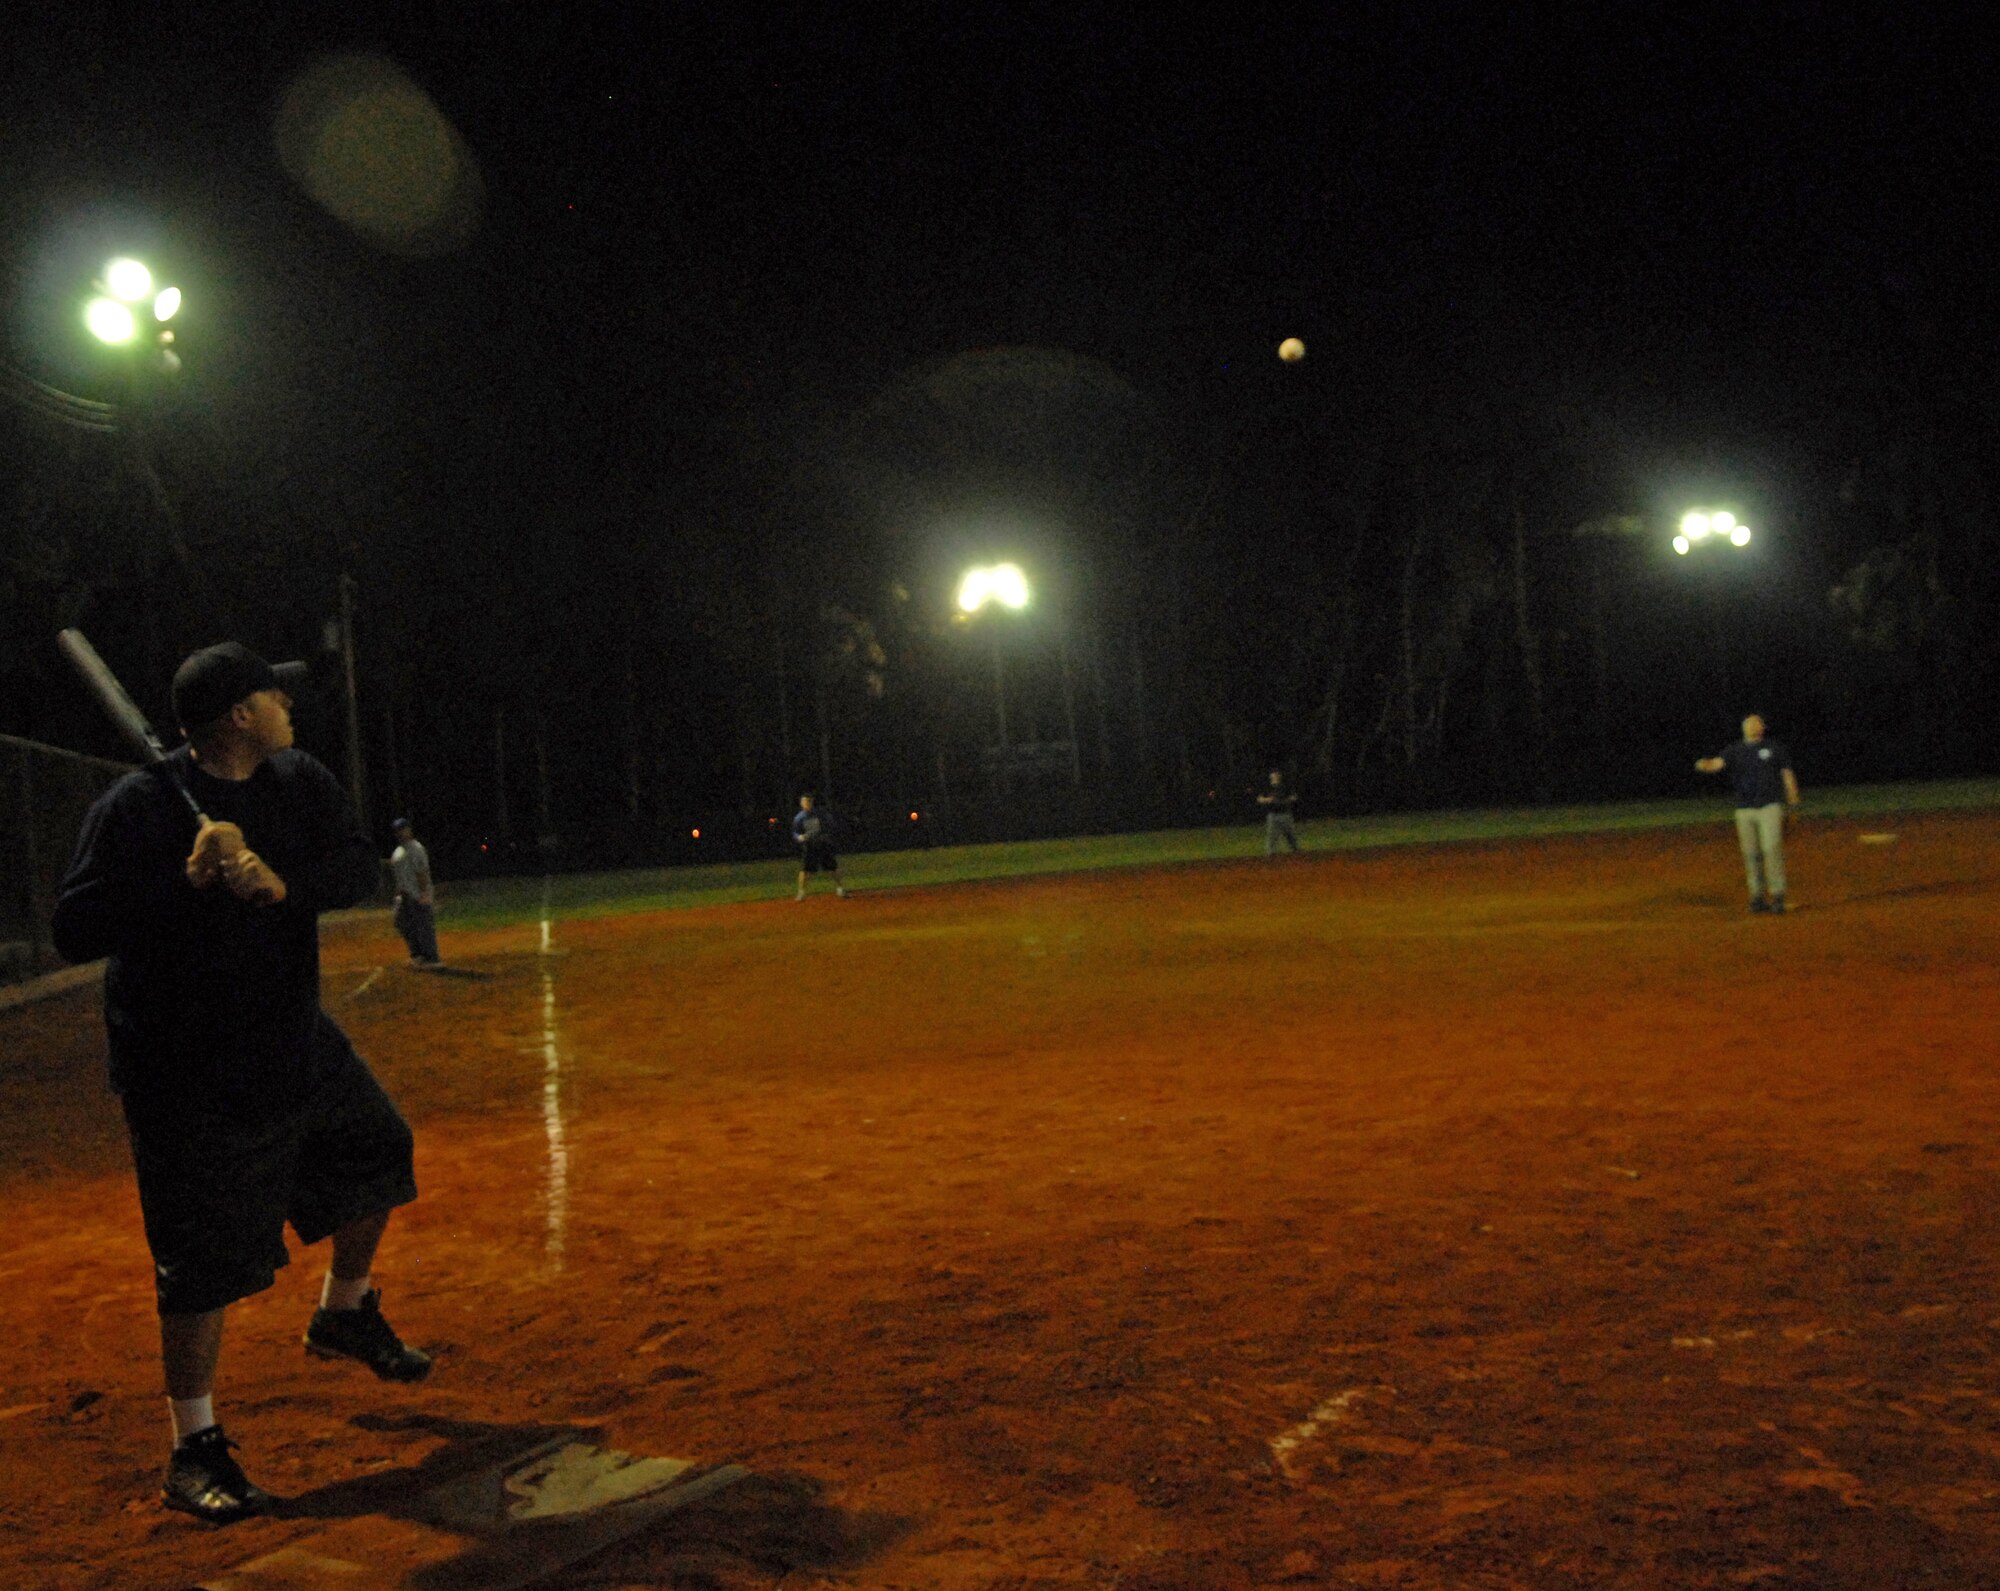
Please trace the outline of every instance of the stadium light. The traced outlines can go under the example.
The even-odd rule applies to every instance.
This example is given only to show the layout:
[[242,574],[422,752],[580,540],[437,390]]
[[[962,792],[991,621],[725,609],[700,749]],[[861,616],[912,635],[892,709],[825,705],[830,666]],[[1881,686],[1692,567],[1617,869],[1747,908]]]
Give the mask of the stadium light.
[[[957,596],[957,605],[966,620],[992,604],[1019,612],[1028,605],[1031,591],[1024,573],[1019,566],[1010,562],[970,569],[961,580]],[[992,629],[992,650],[1001,789],[1003,795],[1011,795],[1010,753],[1003,657],[998,625]]]
[[1026,607],[1030,596],[1027,580],[1022,570],[1012,562],[993,566],[972,568],[963,576],[958,590],[957,603],[961,611],[970,616],[992,602],[1016,611]]
[[1682,517],[1678,533],[1671,543],[1677,555],[1687,556],[1695,546],[1713,540],[1741,548],[1748,545],[1752,538],[1751,528],[1739,521],[1727,510],[1691,510]]
[[118,300],[127,304],[136,304],[151,294],[153,289],[153,278],[148,268],[141,262],[128,258],[119,258],[108,262],[103,275],[103,290]]
[[110,346],[130,345],[139,335],[140,321],[137,307],[150,299],[152,319],[161,327],[157,340],[163,347],[173,341],[173,333],[164,326],[178,311],[183,300],[180,288],[170,285],[157,288],[151,269],[136,259],[121,257],[108,262],[100,279],[94,285],[97,293],[85,304],[84,321],[91,334]]
[[130,343],[137,335],[137,321],[128,306],[110,298],[100,296],[90,300],[85,307],[85,323],[90,332],[101,341],[109,345],[118,346]]

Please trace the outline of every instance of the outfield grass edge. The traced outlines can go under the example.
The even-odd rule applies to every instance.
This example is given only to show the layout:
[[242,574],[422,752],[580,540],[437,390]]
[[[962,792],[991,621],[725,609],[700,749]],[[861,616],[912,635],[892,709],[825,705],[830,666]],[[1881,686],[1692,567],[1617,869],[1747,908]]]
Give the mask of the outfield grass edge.
[[[1117,868],[1242,861],[1263,855],[1263,824],[1255,820],[1231,825],[897,851],[851,853],[843,872],[851,889],[911,888]],[[562,920],[780,899],[791,889],[797,869],[788,856],[754,862],[477,881],[448,889],[447,925],[468,928],[491,927],[547,915]],[[1728,804],[1711,795],[1670,800],[1450,811],[1309,820],[1299,827],[1308,851],[1342,852],[1667,829],[1726,820]],[[2000,807],[2000,780],[1955,780],[1913,784],[1872,784],[1809,791],[1801,813],[1809,820],[1871,818]]]
[[[536,920],[545,909],[552,918],[567,920],[783,900],[797,873],[790,857],[749,863],[474,881],[447,887],[444,929],[472,931]],[[896,852],[858,853],[845,873],[854,890],[903,889],[1117,868],[1246,861],[1263,855],[1263,825],[1245,824]],[[1299,825],[1308,850],[1325,853],[1668,829],[1724,820],[1729,808],[1711,796],[1664,801],[1458,811],[1312,820]],[[1808,792],[1802,811],[1806,819],[1887,819],[1941,812],[2000,808],[2000,779],[1847,786]],[[0,1011],[75,988],[96,978],[102,963],[89,963],[0,988]],[[333,917],[388,916],[377,905]]]

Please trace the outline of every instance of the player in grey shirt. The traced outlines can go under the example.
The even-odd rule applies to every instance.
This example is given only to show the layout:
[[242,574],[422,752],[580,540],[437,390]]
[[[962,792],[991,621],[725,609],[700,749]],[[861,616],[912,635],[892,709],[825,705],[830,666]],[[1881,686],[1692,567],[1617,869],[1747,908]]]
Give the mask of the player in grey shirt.
[[1267,789],[1258,794],[1257,802],[1266,812],[1266,857],[1275,856],[1281,838],[1294,855],[1301,849],[1294,817],[1298,796],[1282,769],[1270,769]]
[[410,950],[412,966],[431,967],[441,965],[436,937],[433,882],[426,848],[415,836],[410,819],[398,817],[392,826],[399,843],[389,859],[396,891],[394,924]]

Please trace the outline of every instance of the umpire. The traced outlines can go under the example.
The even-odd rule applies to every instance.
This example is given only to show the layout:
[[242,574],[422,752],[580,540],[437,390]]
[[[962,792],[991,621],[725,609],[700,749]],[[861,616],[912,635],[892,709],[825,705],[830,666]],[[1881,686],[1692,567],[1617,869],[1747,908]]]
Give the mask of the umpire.
[[[246,1478],[212,1409],[226,1306],[271,1286],[287,1259],[285,1224],[307,1245],[332,1238],[331,1265],[304,1340],[312,1355],[356,1359],[386,1381],[420,1381],[431,1359],[405,1346],[381,1314],[371,1264],[392,1209],[415,1198],[411,1130],[319,1001],[318,913],[355,904],[374,891],[380,866],[339,785],[321,763],[292,747],[291,696],[305,665],[272,665],[235,642],[192,654],[173,678],[173,709],[189,741],[160,766],[126,775],[89,809],[52,921],[56,945],[72,962],[108,957],[104,998],[111,1086],[122,1096],[155,1278],[165,1378],[175,1441],[162,1490],[165,1505],[218,1525],[268,1510],[274,1500]],[[173,780],[185,786],[208,821],[197,826]]]

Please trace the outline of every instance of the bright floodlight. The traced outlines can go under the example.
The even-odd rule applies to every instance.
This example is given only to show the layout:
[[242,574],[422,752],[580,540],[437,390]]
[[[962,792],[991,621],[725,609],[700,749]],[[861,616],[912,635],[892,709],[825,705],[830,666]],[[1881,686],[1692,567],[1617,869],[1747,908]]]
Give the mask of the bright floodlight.
[[85,309],[85,322],[92,334],[107,344],[123,344],[131,341],[137,334],[137,323],[130,309],[124,304],[109,298],[100,297],[91,299]]
[[104,287],[111,296],[126,304],[140,303],[152,294],[153,279],[149,270],[142,262],[128,258],[120,258],[110,261],[104,272]]
[[976,612],[990,601],[1015,609],[1025,608],[1029,600],[1029,588],[1024,574],[1017,565],[1007,563],[996,566],[971,569],[963,578],[957,596],[957,604],[967,614]]
[[1746,547],[1752,539],[1751,529],[1726,510],[1694,510],[1686,513],[1680,522],[1680,532],[1672,541],[1677,554],[1684,555],[1711,536],[1726,540],[1736,548]]
[[170,320],[181,306],[182,297],[180,289],[170,286],[161,291],[154,299],[153,312],[156,321],[163,322]]

